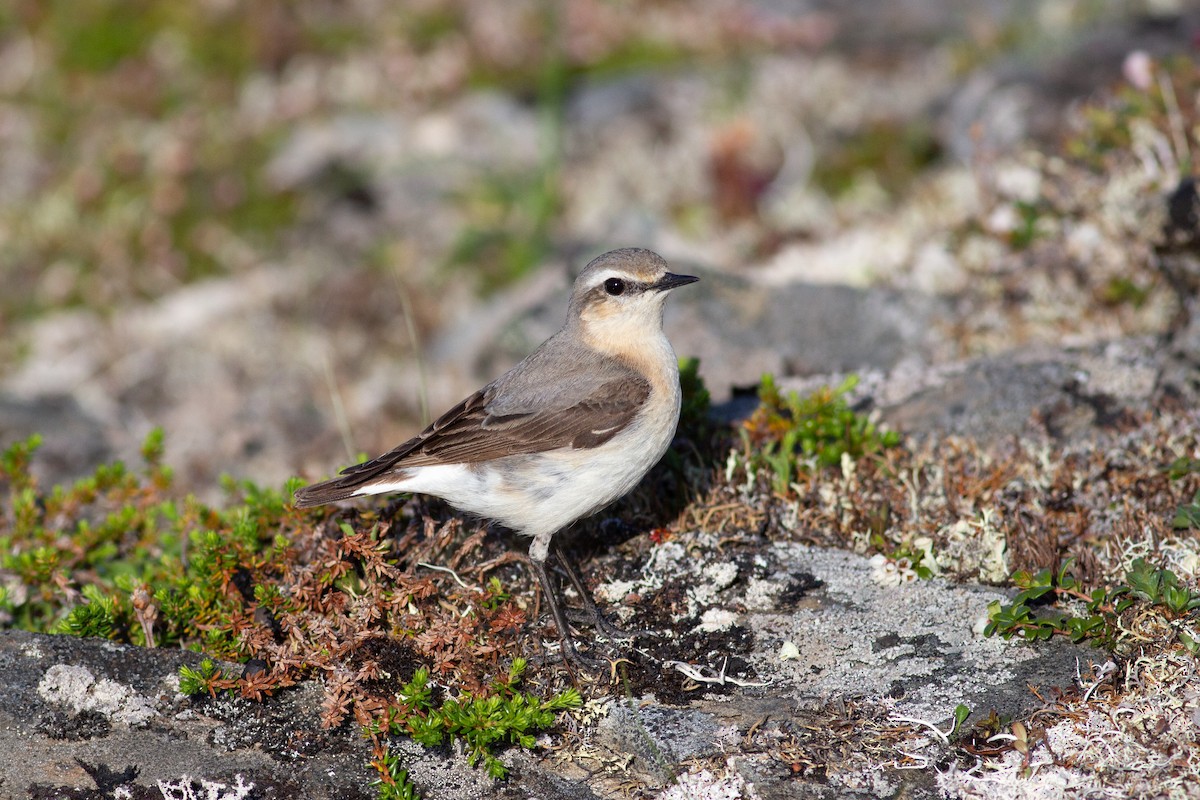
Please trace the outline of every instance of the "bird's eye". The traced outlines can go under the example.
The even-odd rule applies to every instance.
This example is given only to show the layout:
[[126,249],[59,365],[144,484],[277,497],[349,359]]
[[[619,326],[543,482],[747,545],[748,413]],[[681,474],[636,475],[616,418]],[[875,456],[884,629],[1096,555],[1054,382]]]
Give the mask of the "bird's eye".
[[626,286],[624,281],[618,278],[610,278],[605,281],[604,287],[607,294],[614,296],[621,295],[625,290]]

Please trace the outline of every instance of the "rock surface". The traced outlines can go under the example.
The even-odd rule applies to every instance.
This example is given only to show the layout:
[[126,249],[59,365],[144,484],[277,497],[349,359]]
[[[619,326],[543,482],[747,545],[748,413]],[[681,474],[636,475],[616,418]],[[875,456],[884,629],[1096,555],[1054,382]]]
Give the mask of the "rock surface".
[[[411,777],[427,796],[450,800],[533,796],[554,800],[620,797],[620,783],[631,781],[648,788],[666,786],[685,762],[725,760],[763,797],[850,796],[912,781],[877,755],[887,721],[904,717],[946,727],[956,704],[1017,717],[1037,706],[1029,687],[1047,691],[1074,683],[1078,661],[1097,658],[1086,648],[1062,644],[1038,648],[981,637],[973,629],[989,601],[1003,597],[996,590],[934,581],[887,587],[874,583],[868,560],[848,553],[793,545],[770,546],[742,573],[693,587],[704,609],[736,610],[723,625],[750,631],[751,649],[725,653],[726,662],[750,663],[758,675],[741,686],[721,682],[722,662],[662,667],[663,696],[687,696],[687,704],[648,696],[609,701],[599,722],[579,728],[580,745],[561,750],[501,753],[512,768],[510,780],[497,784],[450,749],[427,750],[403,739],[396,743]],[[369,748],[351,725],[326,732],[318,725],[322,692],[308,683],[257,704],[239,700],[190,699],[178,694],[178,668],[199,663],[197,654],[113,645],[104,641],[6,631],[0,637],[0,747],[7,755],[0,765],[0,797],[109,797],[120,787],[132,797],[176,796],[349,798],[370,796]],[[864,725],[857,735],[862,752],[827,753],[819,781],[795,776],[769,754],[774,745],[812,725],[838,725]],[[699,552],[701,574],[716,574],[715,566],[728,563],[714,545],[701,540],[689,557],[660,556],[661,572],[688,569]],[[936,797],[928,786],[913,785],[911,797]],[[780,659],[784,642],[794,642],[797,654]],[[171,785],[195,794],[166,795]]]
[[105,641],[7,631],[0,633],[0,677],[5,689],[0,715],[0,738],[5,755],[0,765],[0,796],[11,798],[112,797],[125,786],[129,797],[370,798],[369,773],[362,768],[370,754],[359,737],[326,735],[317,725],[319,695],[308,686],[266,705],[229,701],[196,704],[178,693],[179,666],[198,666],[201,656],[180,650],[153,650],[115,645]]

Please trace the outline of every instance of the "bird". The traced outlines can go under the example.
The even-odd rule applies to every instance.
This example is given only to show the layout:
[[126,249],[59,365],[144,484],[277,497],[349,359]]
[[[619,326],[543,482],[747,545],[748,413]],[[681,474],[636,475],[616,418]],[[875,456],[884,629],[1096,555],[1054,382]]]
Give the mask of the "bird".
[[569,667],[598,668],[599,662],[578,652],[559,593],[546,568],[552,554],[558,561],[600,630],[616,637],[622,633],[606,621],[573,566],[554,541],[555,535],[631,491],[663,456],[675,436],[682,400],[677,357],[662,327],[665,304],[670,291],[700,280],[695,276],[672,273],[663,257],[645,248],[623,248],[604,253],[586,265],[574,282],[563,326],[521,362],[447,411],[418,435],[374,459],[344,469],[337,477],[296,490],[294,504],[302,508],[384,493],[417,493],[439,497],[460,511],[498,523],[530,539],[529,562],[548,605],[558,633],[561,656]]

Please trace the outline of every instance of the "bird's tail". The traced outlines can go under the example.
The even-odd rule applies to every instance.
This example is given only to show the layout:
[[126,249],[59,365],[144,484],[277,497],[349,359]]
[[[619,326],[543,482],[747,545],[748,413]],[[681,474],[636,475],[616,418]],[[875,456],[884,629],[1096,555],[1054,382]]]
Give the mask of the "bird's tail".
[[[414,439],[374,459],[346,468],[335,478],[296,490],[294,504],[298,508],[315,506],[347,499],[356,496],[373,494],[394,489],[397,481],[407,477],[407,471],[396,468],[396,463],[409,454],[419,439]],[[372,490],[373,485],[380,487]]]
[[356,495],[364,482],[359,476],[343,476],[323,482],[304,487],[296,491],[294,497],[294,505],[298,508],[311,507],[348,499]]
[[[388,474],[393,460],[390,453],[373,460],[344,469],[338,477],[296,490],[294,506],[304,510],[309,506],[318,506],[367,494],[377,494],[381,492],[395,491],[396,481],[404,478],[404,472]],[[382,480],[386,475],[392,480]]]

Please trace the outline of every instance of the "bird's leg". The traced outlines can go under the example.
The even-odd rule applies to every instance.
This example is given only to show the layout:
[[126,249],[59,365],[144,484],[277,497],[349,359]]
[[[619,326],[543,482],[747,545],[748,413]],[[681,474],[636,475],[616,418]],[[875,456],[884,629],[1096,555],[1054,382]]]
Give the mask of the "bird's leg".
[[546,568],[545,559],[536,557],[531,554],[530,563],[534,573],[537,577],[559,634],[562,656],[569,666],[578,666],[589,672],[597,672],[604,668],[604,663],[584,656],[576,648],[571,630],[568,623],[562,602]]
[[554,543],[551,550],[576,591],[579,595],[585,611],[591,616],[594,627],[611,639],[626,640],[636,638],[639,634],[623,630],[609,622],[595,602],[592,594],[583,581],[577,570],[558,544]]

